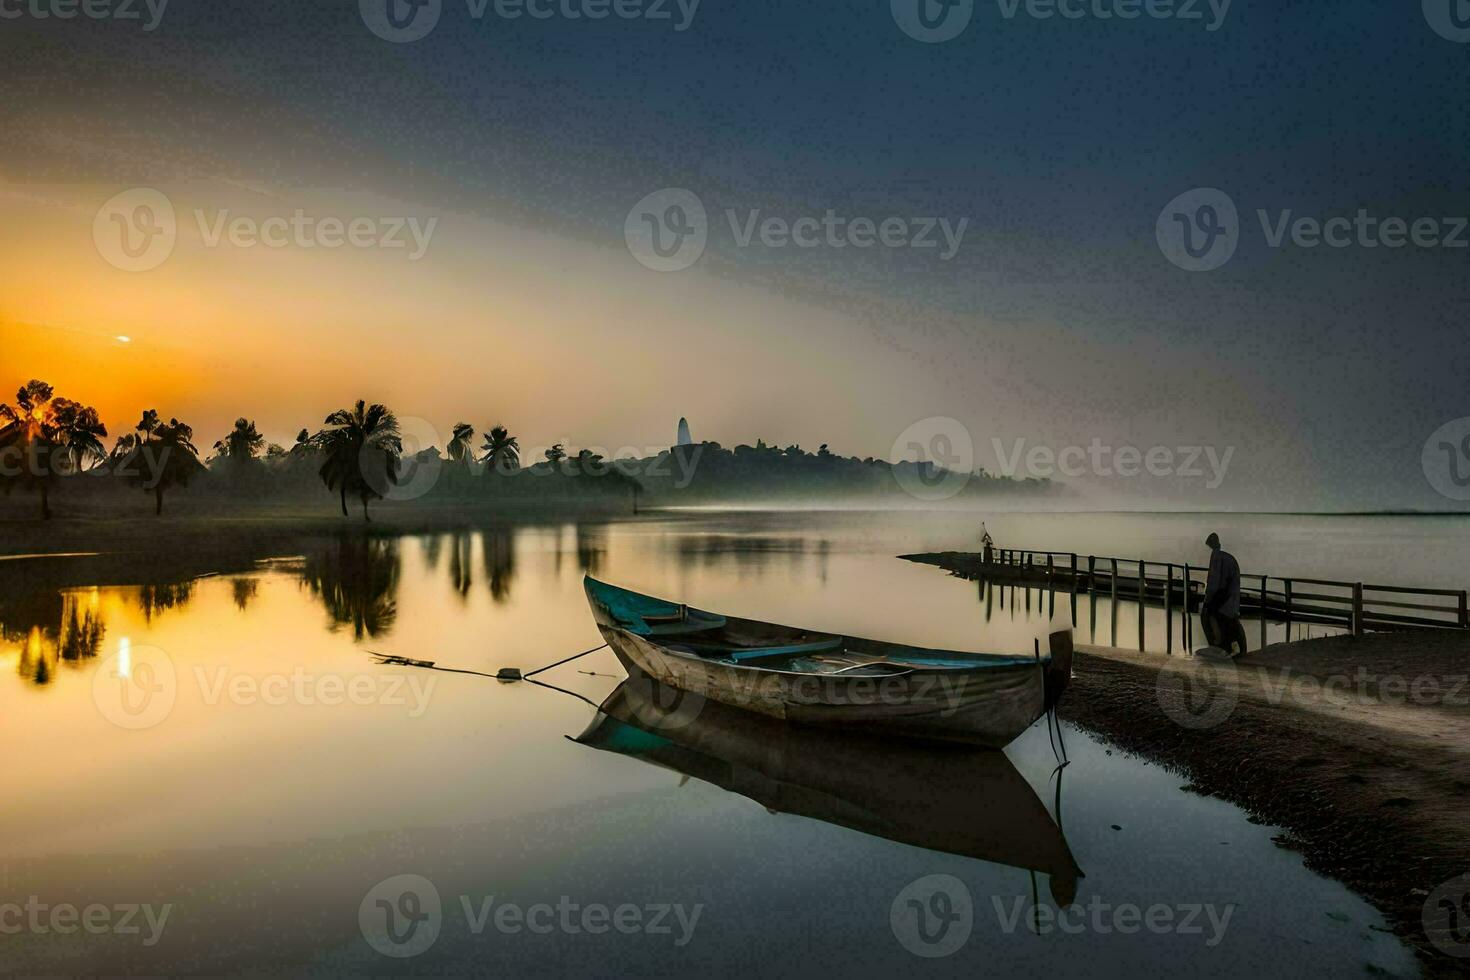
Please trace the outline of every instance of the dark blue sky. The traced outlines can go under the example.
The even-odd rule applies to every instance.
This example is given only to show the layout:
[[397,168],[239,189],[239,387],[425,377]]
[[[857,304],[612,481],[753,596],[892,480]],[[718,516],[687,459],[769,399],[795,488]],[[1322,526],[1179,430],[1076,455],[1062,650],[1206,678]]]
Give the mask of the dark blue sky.
[[[713,231],[703,270],[844,312],[863,336],[934,373],[937,413],[995,420],[996,429],[1060,443],[1103,437],[1235,444],[1242,461],[1233,502],[1295,506],[1449,506],[1429,489],[1419,462],[1424,440],[1445,421],[1470,414],[1470,364],[1465,339],[1470,249],[1269,248],[1255,210],[1306,216],[1448,217],[1470,214],[1466,161],[1470,47],[1439,36],[1416,1],[1236,0],[1216,32],[1199,21],[1004,18],[997,1],[978,2],[965,33],[945,43],[919,44],[899,30],[886,0],[797,4],[768,0],[703,0],[685,32],[666,22],[471,19],[463,0],[446,0],[436,29],[416,43],[389,44],[367,31],[355,2],[226,4],[173,0],[153,33],[109,23],[0,21],[6,91],[0,164],[8,180],[142,182],[205,176],[372,190],[458,212],[486,215],[591,243],[619,243],[630,203],[663,186],[694,189],[719,224],[724,211],[968,217],[965,245],[950,263],[913,250],[742,249]],[[1238,252],[1214,272],[1188,273],[1166,262],[1153,233],[1161,208],[1197,186],[1223,189],[1241,212]],[[872,384],[882,386],[891,366],[875,360]]]

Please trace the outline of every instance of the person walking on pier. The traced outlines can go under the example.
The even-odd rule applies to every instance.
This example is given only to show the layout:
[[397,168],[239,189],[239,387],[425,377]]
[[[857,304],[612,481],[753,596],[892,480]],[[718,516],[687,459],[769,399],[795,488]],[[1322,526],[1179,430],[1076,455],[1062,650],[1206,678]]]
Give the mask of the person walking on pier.
[[[1248,651],[1246,635],[1240,619],[1240,568],[1234,556],[1223,550],[1218,534],[1211,532],[1205,542],[1212,551],[1201,618],[1206,637],[1210,644],[1238,656]],[[1239,645],[1238,653],[1231,651],[1232,645]]]
[[980,534],[980,543],[982,547],[982,562],[986,564],[992,563],[993,559],[994,543],[993,539],[989,533],[984,522],[982,522]]

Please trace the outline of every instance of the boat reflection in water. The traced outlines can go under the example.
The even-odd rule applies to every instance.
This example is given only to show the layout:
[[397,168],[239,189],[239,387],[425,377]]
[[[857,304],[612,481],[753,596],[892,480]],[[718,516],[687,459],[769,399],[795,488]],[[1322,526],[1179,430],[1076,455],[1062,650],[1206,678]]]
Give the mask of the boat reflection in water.
[[640,759],[745,796],[772,811],[800,815],[898,842],[1046,874],[1053,899],[1062,906],[1073,902],[1081,872],[1053,815],[1002,751],[886,738],[855,732],[800,727],[684,693],[640,676],[621,683],[606,699],[588,728],[574,742]]

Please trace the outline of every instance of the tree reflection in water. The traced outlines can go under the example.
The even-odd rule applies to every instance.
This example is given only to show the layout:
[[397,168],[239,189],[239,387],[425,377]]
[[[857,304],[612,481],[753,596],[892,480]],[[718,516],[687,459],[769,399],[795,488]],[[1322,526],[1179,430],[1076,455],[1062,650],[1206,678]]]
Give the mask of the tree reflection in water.
[[146,622],[151,624],[154,617],[165,611],[176,608],[182,609],[193,597],[195,586],[194,579],[180,582],[163,582],[146,584],[140,587],[138,602]]
[[392,631],[396,617],[396,595],[400,572],[400,553],[398,540],[345,535],[329,546],[307,555],[301,571],[302,581],[323,604],[330,619],[330,628],[334,631],[351,625],[355,639],[383,636]]
[[76,666],[97,656],[107,629],[98,611],[96,592],[64,592],[52,590],[41,590],[7,600],[0,608],[0,639],[20,646],[16,672],[23,678],[38,685],[50,684],[61,661]]
[[492,600],[498,604],[508,600],[515,575],[514,541],[512,532],[504,527],[483,531],[481,538],[484,568]]

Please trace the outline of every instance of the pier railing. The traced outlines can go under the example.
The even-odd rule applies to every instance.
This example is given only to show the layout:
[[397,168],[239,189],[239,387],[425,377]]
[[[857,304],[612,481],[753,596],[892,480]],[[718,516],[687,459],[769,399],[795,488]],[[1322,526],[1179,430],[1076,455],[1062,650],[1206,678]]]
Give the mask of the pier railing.
[[[1241,573],[1242,619],[1260,620],[1260,644],[1266,646],[1268,623],[1284,623],[1289,637],[1292,625],[1312,624],[1340,628],[1357,636],[1365,632],[1411,629],[1470,629],[1470,591],[1404,587],[1334,580]],[[1087,594],[1137,602],[1141,607],[1163,606],[1166,650],[1174,647],[1174,612],[1180,613],[1181,637],[1187,648],[1194,642],[1191,614],[1202,609],[1208,568],[1204,566],[1053,551],[993,549],[990,562],[998,576],[1075,594]],[[1146,618],[1140,611],[1137,628],[1139,649],[1145,649]]]

